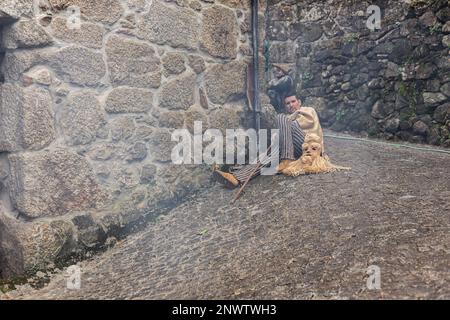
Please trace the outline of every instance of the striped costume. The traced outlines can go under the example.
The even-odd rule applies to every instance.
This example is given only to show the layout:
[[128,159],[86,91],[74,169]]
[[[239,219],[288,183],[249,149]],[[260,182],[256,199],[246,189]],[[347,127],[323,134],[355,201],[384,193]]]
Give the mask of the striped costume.
[[[279,140],[279,148],[270,151],[271,156],[278,157],[280,161],[285,159],[294,160],[298,159],[301,155],[302,151],[302,146],[305,137],[305,133],[301,128],[297,120],[291,120],[286,114],[279,114],[277,117],[277,127],[279,130],[280,139]],[[271,159],[269,155],[266,155],[262,157],[261,161],[256,164],[251,164],[240,167],[235,167],[231,169],[231,173],[242,183],[245,182],[255,169],[256,166],[257,168],[251,178],[253,178],[261,174],[261,167],[267,166],[271,163]]]

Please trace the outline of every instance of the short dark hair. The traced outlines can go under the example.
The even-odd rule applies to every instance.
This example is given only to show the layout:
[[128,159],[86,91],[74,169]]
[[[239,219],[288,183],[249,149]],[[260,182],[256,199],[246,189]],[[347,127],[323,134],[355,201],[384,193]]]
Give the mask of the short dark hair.
[[285,95],[283,101],[287,100],[285,99],[289,97],[295,96],[298,101],[299,99],[295,93],[289,93]]

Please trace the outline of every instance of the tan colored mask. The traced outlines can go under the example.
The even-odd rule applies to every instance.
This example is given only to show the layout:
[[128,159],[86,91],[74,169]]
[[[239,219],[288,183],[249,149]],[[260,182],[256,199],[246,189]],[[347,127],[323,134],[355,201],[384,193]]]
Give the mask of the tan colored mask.
[[341,170],[349,170],[352,168],[336,166],[332,164],[327,156],[322,156],[322,148],[321,139],[315,134],[307,134],[305,138],[304,144],[302,146],[302,156],[297,160],[290,163],[288,167],[283,170],[282,169],[282,173],[289,176],[296,176],[304,174],[317,173],[324,173],[336,171]]

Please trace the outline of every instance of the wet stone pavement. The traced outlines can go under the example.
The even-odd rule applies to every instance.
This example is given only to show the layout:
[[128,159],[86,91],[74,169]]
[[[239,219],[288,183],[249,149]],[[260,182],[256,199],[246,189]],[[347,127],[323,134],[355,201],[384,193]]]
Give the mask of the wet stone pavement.
[[[367,299],[413,299],[450,298],[450,154],[434,153],[366,142],[326,138],[327,152],[335,164],[352,167],[351,171],[298,177],[264,176],[252,181],[241,198],[234,205],[229,203],[235,193],[218,185],[204,191],[147,226],[145,230],[130,236],[107,251],[79,264],[82,272],[80,290],[66,289],[66,272],[55,274],[47,286],[39,290],[24,286],[2,297],[8,299]],[[367,267],[377,265],[381,272],[381,290],[369,290],[366,285]]]

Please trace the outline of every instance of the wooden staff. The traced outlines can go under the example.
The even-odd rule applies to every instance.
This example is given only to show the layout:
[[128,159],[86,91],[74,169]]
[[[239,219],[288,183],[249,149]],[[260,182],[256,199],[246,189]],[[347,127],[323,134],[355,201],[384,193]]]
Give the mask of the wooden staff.
[[[247,179],[238,191],[235,196],[231,203],[234,204],[235,202],[240,196],[243,190],[247,184],[251,179],[256,171],[262,167],[262,166],[257,165],[253,171],[251,173]],[[267,150],[267,153],[268,155],[271,149],[272,145],[270,145]]]

